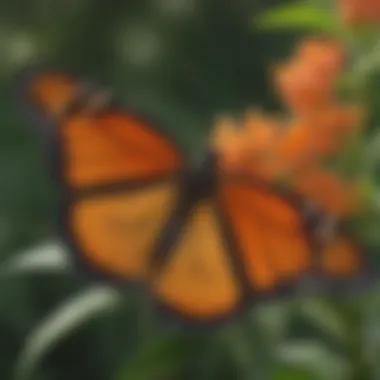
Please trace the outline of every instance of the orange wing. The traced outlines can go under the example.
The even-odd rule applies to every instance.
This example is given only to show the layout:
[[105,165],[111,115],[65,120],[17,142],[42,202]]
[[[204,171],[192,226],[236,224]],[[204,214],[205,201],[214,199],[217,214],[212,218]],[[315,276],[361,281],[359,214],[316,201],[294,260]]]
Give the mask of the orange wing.
[[45,72],[39,75],[31,76],[26,82],[24,90],[33,106],[40,111],[50,120],[59,124],[59,147],[62,166],[59,170],[66,186],[76,189],[98,186],[103,186],[108,183],[123,182],[141,180],[146,181],[178,173],[183,164],[182,154],[174,143],[148,121],[134,113],[126,112],[119,108],[110,104],[108,95],[104,92],[94,90],[85,82],[80,82],[69,76],[61,73]]
[[68,75],[51,70],[28,77],[24,84],[24,91],[31,106],[52,123],[50,128],[53,132],[52,158],[63,192],[63,234],[80,264],[103,274],[123,280],[139,281],[143,279],[148,269],[155,242],[176,206],[179,192],[179,181],[183,167],[183,157],[177,145],[148,121],[136,114],[123,110],[110,102],[107,95]]
[[63,231],[66,241],[70,244],[79,265],[85,268],[90,268],[103,275],[108,275],[121,281],[136,282],[143,281],[148,274],[155,249],[156,243],[170,218],[175,211],[177,204],[179,191],[176,183],[169,181],[133,190],[121,190],[116,193],[99,194],[95,196],[74,200],[64,207],[63,223]]
[[317,279],[320,284],[325,282],[322,290],[332,290],[342,284],[354,283],[356,279],[367,277],[368,272],[361,248],[349,237],[340,234],[334,235],[332,239],[324,245],[319,243],[318,238],[308,226],[306,214],[302,208],[306,201],[293,194],[284,195],[279,191],[274,191],[264,186],[249,184],[249,180],[240,178],[224,181],[219,192],[219,203],[233,237],[235,248],[235,253],[245,269],[245,274],[250,290],[255,298],[283,293],[284,289],[296,292],[301,287],[304,279]]
[[216,205],[214,200],[206,199],[195,205],[188,217],[182,222],[183,226],[162,266],[151,277],[150,285],[152,292],[158,300],[162,309],[173,311],[176,316],[180,315],[183,319],[200,324],[207,324],[222,320],[236,312],[242,304],[244,294],[240,281],[231,259],[230,250]]
[[337,236],[322,249],[320,255],[320,261],[319,270],[328,277],[333,278],[348,278],[356,276],[363,265],[362,254],[361,249],[354,241],[347,237],[341,236]]
[[[314,291],[326,290],[333,293],[336,292],[341,293],[350,294],[350,290],[362,289],[371,284],[375,278],[375,273],[374,269],[370,264],[370,258],[364,250],[364,248],[351,236],[340,227],[342,226],[337,226],[335,232],[334,230],[326,240],[321,240],[318,236],[314,238],[319,245],[314,256],[313,274],[309,283]],[[323,226],[325,217],[321,217],[319,221],[319,227]]]

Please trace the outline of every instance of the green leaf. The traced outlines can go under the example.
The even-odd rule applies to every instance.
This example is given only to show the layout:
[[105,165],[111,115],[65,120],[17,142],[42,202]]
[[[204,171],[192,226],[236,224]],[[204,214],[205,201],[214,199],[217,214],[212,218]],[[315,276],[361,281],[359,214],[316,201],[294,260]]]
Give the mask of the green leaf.
[[30,379],[34,371],[44,356],[58,344],[61,339],[72,333],[87,321],[103,312],[111,310],[120,303],[121,299],[118,293],[113,288],[97,286],[81,292],[70,298],[49,315],[34,329],[26,340],[25,345],[16,363],[14,376],[14,380],[25,380]]
[[255,317],[258,323],[260,328],[265,332],[266,338],[269,339],[272,344],[277,344],[277,342],[283,339],[287,332],[288,324],[291,316],[290,312],[289,303],[283,300],[275,303],[268,304],[260,306],[255,312]]
[[326,380],[344,380],[348,378],[351,370],[350,365],[346,359],[331,350],[326,346],[316,341],[302,340],[298,340],[296,341],[289,341],[278,346],[275,354],[279,362],[298,369],[307,370],[315,376],[315,379]]
[[355,57],[356,58],[352,65],[351,69],[350,74],[355,77],[366,78],[374,72],[378,71],[380,66],[380,43],[378,43],[368,52],[360,54],[359,56]]
[[326,32],[335,32],[339,24],[339,20],[335,17],[333,13],[308,3],[301,2],[296,4],[278,6],[263,13],[254,19],[254,25],[261,29],[315,29]]
[[332,304],[322,299],[312,299],[303,301],[300,307],[300,313],[304,316],[316,326],[317,326],[326,333],[333,337],[339,341],[345,341],[349,335],[344,318],[333,308]]
[[16,254],[2,264],[0,268],[0,277],[11,277],[26,273],[55,272],[67,271],[70,267],[70,264],[66,253],[63,247],[59,242],[53,241],[42,243],[34,247]]

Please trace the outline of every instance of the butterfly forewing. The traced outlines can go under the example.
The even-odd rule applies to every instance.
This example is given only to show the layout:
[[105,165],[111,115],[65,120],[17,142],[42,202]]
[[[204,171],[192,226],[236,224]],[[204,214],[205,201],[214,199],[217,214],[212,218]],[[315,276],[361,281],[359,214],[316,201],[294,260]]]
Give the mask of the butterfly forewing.
[[[33,105],[55,124],[61,158],[61,165],[60,170],[65,186],[76,189],[118,182],[148,181],[158,179],[178,173],[181,169],[183,164],[182,154],[176,144],[162,133],[158,131],[156,126],[142,117],[131,112],[125,111],[118,107],[106,104],[100,104],[97,108],[93,106],[94,99],[98,99],[98,94],[88,91],[84,97],[82,88],[84,84],[64,74],[42,74],[30,78],[27,82],[27,92]],[[73,107],[77,102],[77,108]]]

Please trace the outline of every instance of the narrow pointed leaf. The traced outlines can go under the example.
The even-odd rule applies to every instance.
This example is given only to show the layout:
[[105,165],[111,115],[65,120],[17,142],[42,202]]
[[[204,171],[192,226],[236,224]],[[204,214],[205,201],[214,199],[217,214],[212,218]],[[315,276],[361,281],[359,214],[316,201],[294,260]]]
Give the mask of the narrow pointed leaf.
[[121,298],[117,292],[111,288],[98,286],[90,288],[75,295],[62,304],[49,315],[34,329],[26,340],[25,345],[16,363],[14,380],[26,380],[31,379],[34,371],[46,354],[50,352],[63,338],[72,333],[81,326],[92,318],[103,312],[110,311],[121,302]]
[[0,277],[3,276],[9,277],[28,273],[51,272],[62,272],[70,270],[70,262],[62,244],[57,241],[49,241],[51,242],[46,242],[16,254],[2,264],[0,268]]
[[315,29],[326,32],[335,32],[339,23],[332,13],[324,10],[314,5],[303,2],[293,4],[289,4],[272,8],[256,17],[253,25],[261,29]]

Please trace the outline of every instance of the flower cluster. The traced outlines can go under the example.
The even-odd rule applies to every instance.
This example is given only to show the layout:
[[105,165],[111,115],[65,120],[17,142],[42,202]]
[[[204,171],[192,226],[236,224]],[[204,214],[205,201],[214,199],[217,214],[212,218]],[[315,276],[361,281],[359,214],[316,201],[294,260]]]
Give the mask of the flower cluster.
[[288,110],[286,117],[277,118],[253,111],[248,112],[240,121],[232,118],[222,118],[217,121],[212,140],[213,147],[220,153],[222,169],[227,172],[249,172],[264,181],[271,182],[287,179],[294,190],[311,200],[334,216],[340,217],[355,210],[357,200],[355,183],[345,181],[336,174],[326,169],[323,164],[326,158],[336,156],[354,134],[361,124],[362,116],[359,107],[341,103],[335,93],[336,81],[340,76],[344,62],[344,53],[340,45],[334,41],[319,39],[308,39],[301,42],[293,55],[288,61],[277,68],[274,73],[274,85],[280,98]]
[[342,19],[347,25],[356,26],[369,25],[378,23],[380,20],[380,0],[339,0],[338,5],[339,9],[339,13]]

